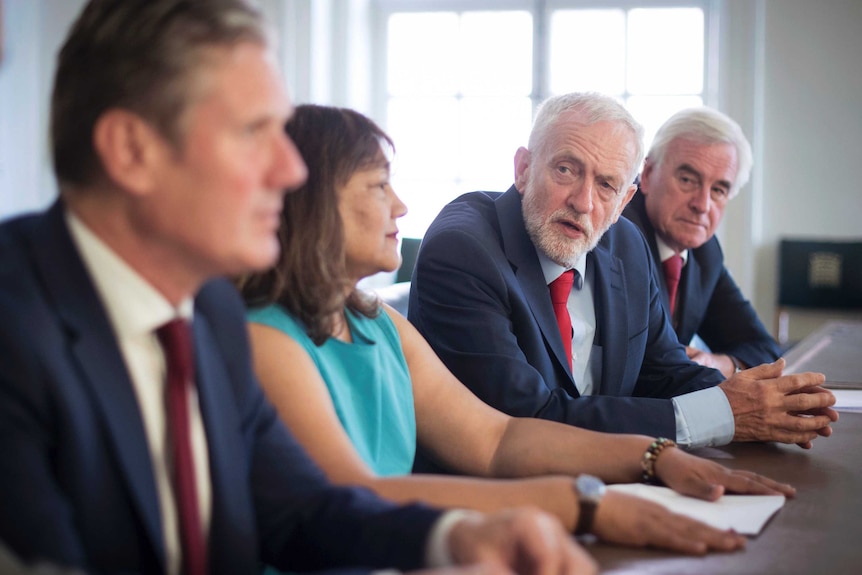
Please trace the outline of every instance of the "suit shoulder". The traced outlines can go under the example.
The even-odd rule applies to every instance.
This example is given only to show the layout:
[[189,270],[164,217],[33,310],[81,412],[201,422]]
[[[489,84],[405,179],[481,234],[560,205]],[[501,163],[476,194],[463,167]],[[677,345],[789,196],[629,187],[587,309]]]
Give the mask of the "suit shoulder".
[[724,259],[723,252],[718,237],[714,236],[700,247],[693,250],[694,255],[697,260],[703,264],[710,265],[715,265],[719,264],[723,265]]
[[245,306],[238,292],[231,282],[224,278],[218,278],[209,281],[200,289],[195,299],[196,312],[201,313],[212,320],[224,321],[243,322],[245,315]]
[[463,235],[481,238],[485,239],[488,235],[499,236],[499,224],[496,211],[495,200],[503,194],[499,192],[471,192],[462,195],[448,203],[440,212],[426,232],[423,243],[432,241],[443,236]]
[[624,250],[642,250],[649,254],[649,248],[645,238],[639,227],[629,220],[621,216],[618,221],[611,226],[601,239],[600,244],[604,246],[621,257],[625,255]]

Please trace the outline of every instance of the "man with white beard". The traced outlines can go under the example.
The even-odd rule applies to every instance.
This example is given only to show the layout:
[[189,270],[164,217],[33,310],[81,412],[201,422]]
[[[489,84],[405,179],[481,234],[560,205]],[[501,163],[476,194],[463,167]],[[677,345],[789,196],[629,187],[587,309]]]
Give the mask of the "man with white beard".
[[[638,228],[619,216],[637,189],[633,182],[643,160],[642,128],[615,99],[596,93],[576,93],[552,97],[539,108],[527,146],[516,151],[514,185],[506,192],[474,192],[462,196],[443,208],[423,239],[412,281],[408,316],[457,378],[487,403],[513,416],[545,418],[605,432],[649,434],[688,447],[725,444],[731,441],[780,441],[808,448],[818,435],[828,436],[838,413],[830,408],[835,398],[821,386],[822,374],[782,375],[783,360],[743,371],[726,380],[719,371],[692,363],[677,340],[662,305],[649,248]],[[569,278],[561,288],[559,278]]]

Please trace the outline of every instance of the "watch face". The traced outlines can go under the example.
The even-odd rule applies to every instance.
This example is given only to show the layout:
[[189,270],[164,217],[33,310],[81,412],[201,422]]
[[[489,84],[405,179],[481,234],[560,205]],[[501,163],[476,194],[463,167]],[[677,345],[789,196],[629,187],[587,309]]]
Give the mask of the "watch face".
[[605,493],[606,487],[603,481],[596,477],[585,474],[577,476],[576,485],[581,499],[592,501],[597,503]]

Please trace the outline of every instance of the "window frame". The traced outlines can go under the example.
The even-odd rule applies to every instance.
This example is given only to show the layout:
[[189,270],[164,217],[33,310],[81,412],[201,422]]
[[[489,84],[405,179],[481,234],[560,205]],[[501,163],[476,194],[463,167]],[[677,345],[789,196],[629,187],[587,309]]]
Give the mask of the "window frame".
[[[581,9],[621,9],[626,11],[638,8],[699,8],[703,14],[703,76],[702,91],[695,95],[701,98],[704,105],[716,107],[719,101],[719,19],[723,0],[371,0],[370,8],[372,32],[370,113],[384,129],[391,132],[393,128],[389,123],[388,108],[390,97],[388,90],[387,66],[388,18],[394,13],[427,12],[456,12],[520,10],[531,14],[533,23],[532,38],[532,76],[529,96],[533,116],[538,105],[551,95],[549,66],[551,43],[551,15],[558,10]],[[626,102],[632,95],[627,84],[621,94],[613,94]],[[459,177],[464,178],[465,174],[461,174],[452,182],[457,184]],[[408,193],[405,201],[412,203]]]

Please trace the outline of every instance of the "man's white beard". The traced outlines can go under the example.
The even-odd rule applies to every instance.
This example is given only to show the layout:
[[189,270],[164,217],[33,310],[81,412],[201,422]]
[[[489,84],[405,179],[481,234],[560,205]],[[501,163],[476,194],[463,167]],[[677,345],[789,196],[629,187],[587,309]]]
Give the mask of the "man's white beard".
[[[610,221],[599,233],[595,233],[587,216],[565,208],[557,210],[544,219],[539,212],[539,207],[535,200],[535,194],[530,192],[528,184],[522,198],[522,207],[525,226],[527,232],[534,244],[550,259],[559,265],[568,268],[573,267],[580,257],[593,249],[610,226]],[[561,218],[578,221],[585,235],[583,239],[573,239],[552,230],[550,222]]]

